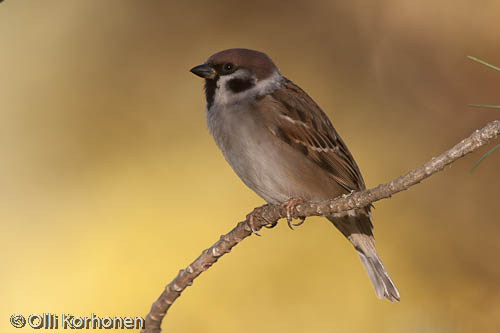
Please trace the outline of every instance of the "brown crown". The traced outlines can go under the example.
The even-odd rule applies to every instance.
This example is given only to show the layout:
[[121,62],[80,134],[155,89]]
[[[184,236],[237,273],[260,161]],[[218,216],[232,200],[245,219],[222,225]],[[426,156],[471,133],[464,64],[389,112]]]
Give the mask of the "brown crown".
[[245,68],[254,72],[258,80],[261,80],[267,78],[275,72],[277,68],[271,59],[264,53],[253,50],[241,48],[232,48],[234,49],[223,50],[212,55],[206,62],[215,65],[227,63],[231,63],[240,68]]

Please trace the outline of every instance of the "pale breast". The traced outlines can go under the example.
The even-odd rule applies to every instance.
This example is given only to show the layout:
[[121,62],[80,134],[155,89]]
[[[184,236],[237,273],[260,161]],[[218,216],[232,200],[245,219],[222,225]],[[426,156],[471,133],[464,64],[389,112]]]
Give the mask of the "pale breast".
[[292,197],[300,197],[311,200],[328,198],[338,191],[334,182],[323,174],[319,168],[282,142],[276,139],[252,111],[251,106],[226,107],[212,108],[207,114],[207,124],[210,132],[214,138],[216,143],[223,153],[226,160],[243,182],[265,200],[270,203],[281,203]]

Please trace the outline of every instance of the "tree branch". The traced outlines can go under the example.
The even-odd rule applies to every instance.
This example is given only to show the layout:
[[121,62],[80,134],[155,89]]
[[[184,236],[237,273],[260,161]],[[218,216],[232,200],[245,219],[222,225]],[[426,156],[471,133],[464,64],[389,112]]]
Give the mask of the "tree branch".
[[[495,120],[462,141],[449,150],[419,167],[389,182],[368,190],[352,193],[351,195],[321,202],[304,202],[294,207],[293,214],[294,219],[300,216],[323,216],[365,206],[373,202],[390,197],[394,194],[405,190],[444,168],[458,159],[486,144],[500,134],[500,120]],[[218,241],[208,249],[204,250],[200,256],[184,269],[168,284],[160,296],[153,304],[146,318],[144,333],[161,332],[160,324],[167,311],[184,289],[192,284],[194,279],[209,268],[223,255],[230,252],[231,248],[253,233],[247,223],[248,215],[246,220],[237,224],[229,233],[222,235]],[[282,218],[286,218],[286,209],[279,205],[265,205],[254,209],[254,226],[257,231],[271,223],[275,223]]]

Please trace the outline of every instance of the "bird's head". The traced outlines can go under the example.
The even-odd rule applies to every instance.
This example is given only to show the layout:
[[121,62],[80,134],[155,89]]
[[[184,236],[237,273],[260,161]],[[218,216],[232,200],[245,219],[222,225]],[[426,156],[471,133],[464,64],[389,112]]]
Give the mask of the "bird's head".
[[257,96],[269,93],[278,87],[281,78],[278,69],[271,59],[265,54],[261,52],[247,49],[235,48],[218,52],[208,58],[206,62],[191,69],[192,73],[205,79],[205,86],[207,101],[207,106],[210,110],[211,104],[224,104],[239,103]]

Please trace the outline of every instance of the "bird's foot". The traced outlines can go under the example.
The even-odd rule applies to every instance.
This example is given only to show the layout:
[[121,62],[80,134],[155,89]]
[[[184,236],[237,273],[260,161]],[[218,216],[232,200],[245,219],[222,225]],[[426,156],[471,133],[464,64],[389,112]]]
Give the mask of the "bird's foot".
[[254,234],[258,236],[262,236],[257,232],[257,228],[255,226],[255,221],[258,219],[263,220],[267,223],[263,226],[267,228],[272,228],[276,226],[277,225],[277,221],[271,221],[263,215],[263,210],[267,205],[264,206],[255,208],[253,211],[246,216],[247,225]]
[[293,230],[293,226],[298,226],[302,225],[305,221],[306,217],[300,217],[300,222],[296,223],[297,224],[292,223],[293,215],[292,217],[292,212],[295,207],[300,204],[304,202],[304,199],[298,197],[294,197],[283,203],[282,206],[286,209],[286,213],[287,223],[289,227],[289,228]]

